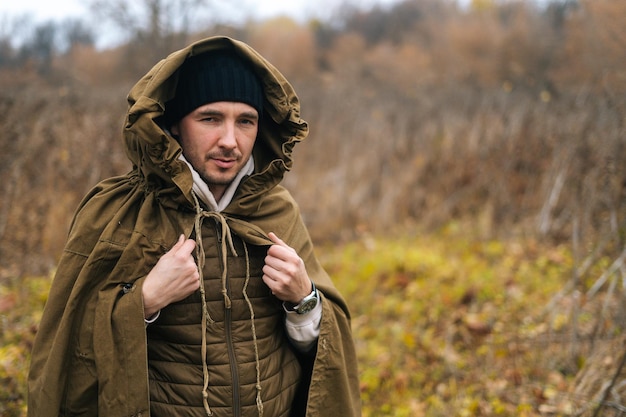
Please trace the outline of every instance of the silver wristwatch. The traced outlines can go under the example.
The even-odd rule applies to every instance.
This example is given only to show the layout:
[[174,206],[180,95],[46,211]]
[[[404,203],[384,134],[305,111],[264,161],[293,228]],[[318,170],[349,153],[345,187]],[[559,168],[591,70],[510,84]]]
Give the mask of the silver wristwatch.
[[286,311],[291,312],[295,312],[298,314],[303,314],[307,313],[312,310],[317,306],[319,300],[319,296],[316,288],[313,282],[311,282],[312,286],[312,292],[306,296],[297,304],[292,303],[288,302],[283,302],[283,306]]

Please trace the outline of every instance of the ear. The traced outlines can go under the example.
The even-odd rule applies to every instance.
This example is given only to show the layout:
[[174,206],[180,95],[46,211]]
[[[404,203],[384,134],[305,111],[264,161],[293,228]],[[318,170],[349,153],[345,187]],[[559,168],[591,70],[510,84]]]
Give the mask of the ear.
[[180,133],[179,124],[177,123],[175,124],[173,124],[170,128],[170,133],[177,139]]

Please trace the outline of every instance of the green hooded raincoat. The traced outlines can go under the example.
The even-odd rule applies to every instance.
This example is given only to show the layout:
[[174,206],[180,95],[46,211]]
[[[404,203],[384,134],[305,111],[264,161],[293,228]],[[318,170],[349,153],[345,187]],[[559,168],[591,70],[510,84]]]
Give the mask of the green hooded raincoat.
[[160,257],[172,247],[181,233],[188,237],[195,236],[198,204],[192,192],[192,174],[180,157],[181,147],[161,126],[165,105],[173,96],[177,79],[177,70],[188,56],[224,48],[234,50],[250,61],[262,81],[265,93],[264,112],[254,150],[255,169],[253,174],[243,179],[231,203],[221,214],[231,232],[250,245],[272,245],[266,233],[273,231],[298,252],[305,263],[308,274],[322,293],[323,312],[316,354],[303,368],[305,381],[309,380],[305,416],[360,416],[360,405],[356,358],[351,334],[349,313],[345,302],[315,258],[311,242],[295,202],[279,182],[292,165],[292,148],[307,136],[308,126],[300,117],[299,101],[288,81],[268,62],[246,44],[223,36],[200,41],[172,54],[157,64],[133,88],[128,96],[129,108],[123,131],[127,154],[134,167],[127,175],[102,181],[82,201],[73,220],[67,243],[57,270],[33,349],[29,380],[28,416],[45,417],[60,415],[72,393],[97,384],[97,395],[84,401],[97,402],[98,415],[104,417],[149,416],[150,408],[146,338],[141,289],[144,278]]

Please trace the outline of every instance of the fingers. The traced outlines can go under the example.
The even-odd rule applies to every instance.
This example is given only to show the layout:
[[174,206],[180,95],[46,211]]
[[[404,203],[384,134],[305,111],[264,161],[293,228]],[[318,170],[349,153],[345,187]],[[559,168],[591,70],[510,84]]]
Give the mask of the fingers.
[[181,234],[178,240],[175,245],[168,251],[175,255],[185,256],[190,255],[193,251],[195,247],[195,242],[191,239],[186,239],[184,234]]
[[279,246],[289,247],[286,243],[279,238],[274,232],[269,232],[268,237],[269,235],[270,240],[276,244],[281,245]]
[[183,242],[184,242],[185,238],[184,234],[181,234],[178,239],[176,243],[172,248],[172,249],[177,248],[181,246],[182,246]]
[[[275,244],[270,247],[269,252],[271,255],[285,260],[297,255],[296,250],[290,246],[281,239],[274,233],[270,232],[268,235],[270,239]],[[280,248],[277,251],[276,248]]]
[[277,277],[280,274],[284,274],[289,276],[293,276],[297,271],[296,264],[293,263],[296,261],[291,261],[274,256],[268,253],[268,255],[265,259],[265,265],[263,269],[263,272],[270,277],[273,278]]
[[191,255],[194,249],[195,249],[196,243],[195,241],[191,239],[186,239],[188,240],[185,240],[182,246],[179,250],[179,253],[181,253],[185,255]]
[[276,297],[284,301],[296,301],[300,300],[310,292],[310,281],[303,261],[295,249],[291,247],[287,244],[274,233],[270,232],[267,237],[274,243],[268,250],[263,269],[263,280]]

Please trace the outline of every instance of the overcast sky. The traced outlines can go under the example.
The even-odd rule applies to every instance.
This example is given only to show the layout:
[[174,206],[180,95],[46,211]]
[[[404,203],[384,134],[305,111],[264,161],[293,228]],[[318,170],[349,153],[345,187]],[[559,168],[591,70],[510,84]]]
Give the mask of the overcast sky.
[[[239,23],[248,20],[260,20],[279,15],[287,15],[299,21],[304,21],[314,18],[325,18],[340,5],[345,3],[356,4],[363,8],[377,4],[384,6],[399,2],[402,0],[267,0],[263,1],[253,0],[209,0],[211,16],[220,15],[219,22],[224,23]],[[89,1],[85,0],[0,0],[0,19],[19,17],[27,16],[35,22],[42,22],[50,20],[60,21],[71,18],[80,18],[89,19],[93,16],[88,7]],[[100,29],[97,32],[97,41],[100,46],[105,46],[116,43],[115,35],[106,30]],[[19,38],[20,34],[14,34]]]
[[[260,19],[280,14],[286,14],[297,19],[304,18],[308,15],[315,15],[334,6],[341,4],[342,0],[268,0],[264,1],[240,0],[213,0],[210,4],[230,14]],[[36,20],[63,19],[69,17],[81,17],[88,13],[88,1],[82,0],[0,0],[0,15],[22,15],[27,13],[33,16]],[[355,3],[363,5],[382,4],[390,4],[401,0],[362,0]]]

